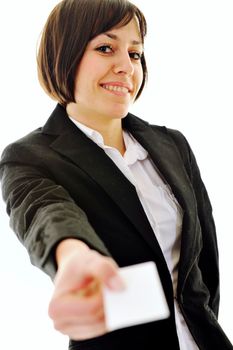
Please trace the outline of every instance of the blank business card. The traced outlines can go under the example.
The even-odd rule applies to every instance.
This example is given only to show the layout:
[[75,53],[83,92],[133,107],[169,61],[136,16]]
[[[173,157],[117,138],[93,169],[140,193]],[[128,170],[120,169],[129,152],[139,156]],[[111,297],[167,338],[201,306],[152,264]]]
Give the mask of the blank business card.
[[103,290],[106,324],[109,331],[135,325],[159,320],[167,318],[170,314],[160,279],[155,263],[150,261],[150,262],[143,263],[125,267],[120,269],[120,274],[125,282],[126,288],[122,291],[112,291],[107,288]]

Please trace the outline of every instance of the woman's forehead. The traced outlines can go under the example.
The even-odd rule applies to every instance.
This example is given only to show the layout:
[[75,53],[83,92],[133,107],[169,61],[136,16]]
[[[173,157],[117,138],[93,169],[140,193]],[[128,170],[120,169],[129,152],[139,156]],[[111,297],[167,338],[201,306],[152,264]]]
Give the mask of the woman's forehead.
[[140,28],[138,22],[133,19],[129,22],[129,23],[123,26],[119,27],[119,26],[112,28],[105,32],[101,33],[92,39],[92,41],[94,41],[100,39],[105,39],[107,38],[115,41],[118,42],[122,40],[126,40],[129,41],[129,44],[134,46],[143,45],[142,34],[141,36]]

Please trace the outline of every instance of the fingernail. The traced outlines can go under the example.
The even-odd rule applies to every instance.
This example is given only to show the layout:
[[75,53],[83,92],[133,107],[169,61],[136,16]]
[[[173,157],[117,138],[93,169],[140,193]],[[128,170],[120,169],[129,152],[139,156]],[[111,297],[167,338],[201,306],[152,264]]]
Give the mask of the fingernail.
[[125,289],[126,286],[124,281],[123,280],[120,276],[117,275],[113,277],[108,280],[108,285],[114,290],[118,291],[118,290],[120,291],[124,289]]

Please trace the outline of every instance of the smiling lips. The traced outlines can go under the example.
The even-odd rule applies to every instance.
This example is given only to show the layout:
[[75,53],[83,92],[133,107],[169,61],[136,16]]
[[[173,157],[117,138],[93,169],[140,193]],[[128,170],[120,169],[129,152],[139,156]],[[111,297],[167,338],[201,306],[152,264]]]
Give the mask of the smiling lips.
[[101,88],[102,87],[107,90],[119,96],[124,96],[131,92],[132,91],[131,87],[127,84],[118,82],[113,82],[109,83],[101,84]]

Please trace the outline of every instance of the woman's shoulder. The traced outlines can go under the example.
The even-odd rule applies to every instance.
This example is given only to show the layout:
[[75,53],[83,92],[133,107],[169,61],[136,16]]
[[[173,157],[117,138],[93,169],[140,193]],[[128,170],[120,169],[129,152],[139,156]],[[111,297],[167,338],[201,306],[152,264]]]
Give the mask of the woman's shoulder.
[[159,137],[161,140],[165,140],[175,147],[185,163],[189,162],[190,156],[190,154],[192,154],[191,148],[185,136],[180,130],[168,127],[169,126],[161,125],[157,125],[147,121],[135,115],[130,113],[127,117],[128,119],[127,123],[136,130],[135,129],[141,130],[149,128],[150,129],[154,132],[155,136],[155,137]]
[[151,128],[155,131],[160,132],[174,139],[175,142],[179,142],[183,143],[183,142],[187,143],[187,139],[181,131],[177,129],[171,128],[168,126],[155,124],[146,120],[141,118],[141,117],[134,115],[136,114],[129,113],[127,116],[126,120],[126,124],[129,124],[134,125],[140,127],[147,127]]
[[62,110],[63,115],[64,113],[63,109],[57,104],[52,113],[42,127],[39,127],[28,133],[16,140],[7,145],[3,151],[1,158],[1,162],[9,158],[12,159],[17,158],[17,160],[25,154],[32,155],[36,153],[36,155],[41,154],[46,154],[44,153],[50,150],[49,146],[53,141],[56,137],[59,132],[47,132],[46,130],[58,129],[58,124],[60,128],[64,130],[64,126],[59,120],[60,115]]
[[33,158],[39,154],[43,154],[48,151],[51,141],[51,137],[42,133],[42,127],[39,127],[18,139],[12,142],[6,146],[3,150],[1,155],[0,166],[7,162],[19,162],[17,161],[23,162],[25,156]]

